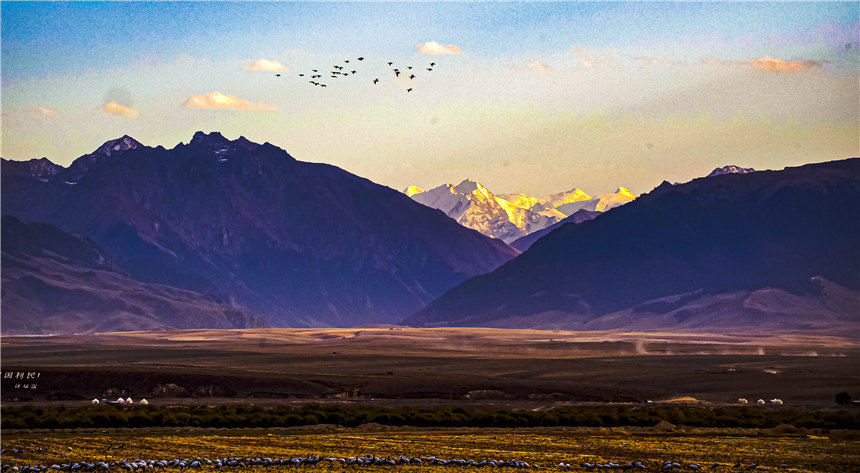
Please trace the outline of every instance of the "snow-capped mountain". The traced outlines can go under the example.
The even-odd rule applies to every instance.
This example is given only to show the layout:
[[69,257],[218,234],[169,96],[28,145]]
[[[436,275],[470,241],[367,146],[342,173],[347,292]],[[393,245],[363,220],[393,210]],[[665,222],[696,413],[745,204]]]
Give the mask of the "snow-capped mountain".
[[[582,209],[590,211],[604,212],[612,208],[625,204],[634,200],[637,196],[629,190],[623,187],[619,187],[614,193],[603,194],[592,198],[568,201],[556,206],[555,209],[567,216],[571,215]],[[586,198],[588,194],[582,193]],[[577,189],[574,190],[581,192]]]
[[585,330],[694,330],[718,333],[787,331],[829,333],[856,333],[860,324],[860,266],[856,265],[860,247],[856,236],[860,231],[860,157],[790,168],[700,179],[677,185],[666,182],[632,202],[584,222],[564,224],[546,234],[517,257],[491,273],[467,280],[403,322],[409,325],[438,326],[477,326]]
[[103,144],[92,153],[77,158],[69,167],[66,173],[66,182],[73,184],[77,182],[93,166],[97,163],[104,160],[117,157],[127,151],[141,148],[143,145],[133,138],[125,134],[123,137],[108,141]]
[[421,204],[441,210],[463,225],[476,230],[484,234],[510,243],[521,237],[542,229],[549,227],[582,209],[592,212],[602,212],[634,200],[637,196],[622,186],[614,193],[604,194],[593,198],[578,188],[541,198],[520,194],[494,194],[476,181],[467,178],[458,185],[446,184],[427,191],[417,186],[410,186],[403,192]]
[[743,168],[736,165],[728,165],[720,168],[716,168],[709,174],[705,177],[710,177],[727,174],[745,174],[755,172],[755,169],[751,168]]
[[506,242],[511,242],[524,235],[551,225],[564,218],[563,214],[547,208],[538,200],[524,195],[507,196],[507,199],[494,194],[479,183],[470,179],[465,179],[459,185],[446,184],[427,191],[415,186],[410,186],[404,192],[418,202],[430,207],[438,209],[464,226],[471,228],[491,237],[500,239]]

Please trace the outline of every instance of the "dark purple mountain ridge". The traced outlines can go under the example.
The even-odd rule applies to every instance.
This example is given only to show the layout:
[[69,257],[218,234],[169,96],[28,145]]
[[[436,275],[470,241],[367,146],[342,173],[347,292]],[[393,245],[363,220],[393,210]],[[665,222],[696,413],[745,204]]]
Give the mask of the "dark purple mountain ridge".
[[41,222],[92,240],[124,275],[144,283],[161,284],[202,294],[217,303],[228,303],[249,311],[271,326],[346,326],[397,322],[466,278],[490,271],[517,254],[515,249],[457,224],[440,211],[424,207],[403,194],[329,165],[301,162],[273,144],[255,144],[242,137],[230,141],[218,133],[196,133],[190,142],[170,149],[146,147],[128,136],[110,141],[55,173],[22,173],[28,164],[3,160],[2,213],[29,222]]
[[[632,202],[610,210],[591,221],[564,224],[538,240],[522,254],[488,274],[469,279],[405,320],[416,325],[456,325],[583,328],[622,328],[722,330],[746,328],[802,330],[806,327],[848,324],[856,331],[860,320],[860,182],[860,157],[772,171],[715,175],[676,185],[666,182]],[[803,299],[803,303],[787,304],[791,297]]]

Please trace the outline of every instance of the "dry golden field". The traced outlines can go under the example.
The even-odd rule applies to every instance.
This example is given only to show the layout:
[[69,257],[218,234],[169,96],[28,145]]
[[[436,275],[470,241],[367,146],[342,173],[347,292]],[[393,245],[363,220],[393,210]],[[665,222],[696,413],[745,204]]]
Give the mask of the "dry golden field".
[[[723,466],[717,470],[728,471],[739,460],[745,467],[758,462],[757,471],[847,472],[860,470],[860,444],[858,437],[836,432],[814,435],[781,435],[766,431],[698,429],[680,432],[660,433],[646,429],[518,429],[346,429],[321,426],[313,429],[233,430],[194,430],[148,429],[128,430],[4,433],[1,444],[7,452],[3,457],[3,463],[16,465],[91,460],[119,460],[241,456],[283,458],[311,454],[340,457],[367,455],[387,456],[404,455],[446,458],[522,460],[541,465],[541,469],[561,470],[559,462],[570,463],[575,471],[583,471],[582,462],[623,462],[641,460],[652,470],[657,471],[661,461],[672,460],[685,464],[700,463],[706,471],[716,461]],[[366,467],[372,469],[437,472],[468,469],[437,466],[400,466],[396,467]],[[274,467],[282,470],[311,468],[324,471],[359,470],[364,468],[323,463],[311,467]],[[24,449],[24,453],[10,454],[12,448]],[[36,452],[39,447],[47,451]]]

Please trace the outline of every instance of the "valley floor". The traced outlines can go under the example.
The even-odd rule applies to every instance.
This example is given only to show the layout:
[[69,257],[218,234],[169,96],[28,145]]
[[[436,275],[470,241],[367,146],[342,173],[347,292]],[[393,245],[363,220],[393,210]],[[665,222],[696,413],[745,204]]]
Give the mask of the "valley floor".
[[[735,403],[737,399],[782,399],[786,406],[833,407],[835,393],[860,391],[860,373],[857,369],[860,346],[853,338],[802,335],[588,332],[459,328],[420,329],[401,327],[378,327],[357,329],[274,329],[165,331],[46,336],[2,336],[2,356],[4,376],[2,390],[4,405],[36,403],[87,404],[92,398],[146,398],[155,404],[232,403],[289,404],[313,402],[407,405],[418,403],[434,405],[476,404],[529,409],[584,403],[663,401],[714,404]],[[39,379],[17,379],[31,374]]]

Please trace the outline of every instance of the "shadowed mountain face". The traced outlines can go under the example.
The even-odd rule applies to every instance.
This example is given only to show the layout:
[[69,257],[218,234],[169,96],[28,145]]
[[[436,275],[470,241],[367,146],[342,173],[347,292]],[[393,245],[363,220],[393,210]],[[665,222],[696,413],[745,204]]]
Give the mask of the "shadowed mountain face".
[[167,285],[200,293],[217,301],[227,301],[243,306],[273,326],[344,326],[397,321],[468,277],[490,271],[517,254],[515,249],[457,224],[441,212],[424,207],[400,193],[329,165],[300,162],[270,143],[259,145],[242,138],[230,141],[217,133],[196,133],[190,143],[170,149],[146,147],[127,137],[111,141],[48,178],[8,170],[20,168],[19,164],[3,160],[2,213],[33,222],[45,222],[92,239],[124,274],[141,282]]
[[[804,328],[802,317],[784,318],[780,316],[821,302],[823,296],[838,298],[838,302],[817,304],[820,310],[809,312],[807,318],[823,312],[856,328],[860,318],[860,305],[856,296],[860,283],[860,169],[859,158],[774,171],[719,175],[676,185],[666,183],[627,205],[610,210],[592,221],[563,225],[534,243],[527,251],[490,274],[469,279],[408,319],[408,323],[422,325],[552,326],[594,328],[637,326],[658,329],[683,327],[684,321],[715,307],[695,307],[707,299],[734,293],[735,304],[723,304],[724,310],[710,319],[695,318],[697,328],[763,327]],[[791,310],[778,294],[789,294],[806,299]],[[641,320],[663,314],[676,314],[650,324]],[[620,316],[594,323],[599,317],[620,312]],[[776,289],[765,297],[760,290]]]
[[579,223],[593,219],[601,214],[601,212],[595,211],[591,211],[584,209],[580,209],[571,215],[551,226],[531,233],[519,238],[511,243],[511,246],[522,252],[526,250],[539,239],[567,223]]
[[79,333],[103,331],[207,327],[218,328],[246,328],[263,326],[262,321],[228,304],[219,303],[198,293],[161,285],[143,283],[132,279],[118,271],[107,255],[89,239],[67,233],[51,225],[25,223],[12,216],[3,216],[2,221],[2,304],[4,333]]

